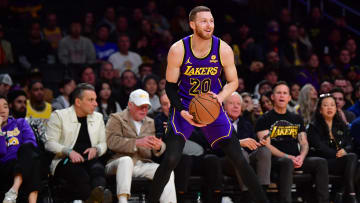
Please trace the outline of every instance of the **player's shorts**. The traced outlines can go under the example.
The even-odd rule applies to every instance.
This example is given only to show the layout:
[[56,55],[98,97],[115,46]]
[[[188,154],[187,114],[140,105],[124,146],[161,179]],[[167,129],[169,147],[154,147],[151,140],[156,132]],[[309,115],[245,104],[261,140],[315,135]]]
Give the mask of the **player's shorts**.
[[[230,121],[222,106],[220,109],[220,113],[217,119],[212,123],[204,127],[200,128],[204,134],[208,142],[212,148],[216,148],[216,145],[223,140],[231,138],[232,133],[233,129]],[[174,134],[181,136],[186,140],[190,137],[195,127],[185,120],[175,108],[170,108],[170,114],[169,121],[173,130]]]

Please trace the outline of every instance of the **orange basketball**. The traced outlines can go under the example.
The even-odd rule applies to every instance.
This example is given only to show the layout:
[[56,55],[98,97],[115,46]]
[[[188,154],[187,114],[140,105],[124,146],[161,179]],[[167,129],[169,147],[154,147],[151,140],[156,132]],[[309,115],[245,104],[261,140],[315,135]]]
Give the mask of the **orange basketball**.
[[194,121],[201,124],[209,124],[213,122],[218,118],[220,111],[220,105],[218,102],[216,98],[214,98],[212,94],[208,93],[203,93],[196,95],[191,101],[189,107],[189,113],[194,117]]

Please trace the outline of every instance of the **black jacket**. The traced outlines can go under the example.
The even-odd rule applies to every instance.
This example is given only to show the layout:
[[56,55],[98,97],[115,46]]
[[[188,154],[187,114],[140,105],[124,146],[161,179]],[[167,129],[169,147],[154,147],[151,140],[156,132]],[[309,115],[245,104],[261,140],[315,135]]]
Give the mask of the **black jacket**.
[[336,143],[331,142],[329,133],[325,126],[318,121],[314,120],[308,125],[307,132],[310,149],[309,152],[309,156],[317,156],[322,157],[328,159],[332,158],[336,158],[336,154],[339,149],[343,148],[347,152],[352,152],[352,143],[348,127],[345,125],[337,125],[334,123],[331,130]]

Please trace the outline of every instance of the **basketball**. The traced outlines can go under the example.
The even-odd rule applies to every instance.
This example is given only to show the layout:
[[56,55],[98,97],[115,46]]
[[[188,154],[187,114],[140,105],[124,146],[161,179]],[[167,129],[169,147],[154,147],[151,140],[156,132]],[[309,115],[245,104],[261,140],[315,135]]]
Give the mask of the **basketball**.
[[203,93],[196,95],[191,101],[189,107],[189,113],[194,117],[194,121],[201,124],[210,124],[215,121],[218,117],[220,112],[220,105],[217,100],[218,99],[214,98],[212,94],[208,93]]

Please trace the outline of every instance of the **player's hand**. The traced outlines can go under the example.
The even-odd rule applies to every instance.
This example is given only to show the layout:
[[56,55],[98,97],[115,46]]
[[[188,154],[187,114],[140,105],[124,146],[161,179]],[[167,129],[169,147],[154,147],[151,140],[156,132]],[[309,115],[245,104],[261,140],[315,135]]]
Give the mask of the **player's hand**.
[[348,153],[342,148],[342,150],[341,148],[338,152],[337,150],[336,157],[338,158],[342,157]]
[[254,150],[258,148],[258,147],[262,145],[255,140],[251,138],[244,138],[246,139],[242,139],[240,140],[240,144],[242,147],[246,147],[250,149],[250,150]]
[[80,154],[74,150],[72,150],[69,155],[69,157],[72,163],[79,163],[84,162],[84,158],[80,155],[82,154]]
[[145,136],[145,137],[138,139],[136,139],[136,143],[135,143],[137,147],[141,147],[149,149],[153,149],[153,148],[155,144],[152,138],[152,136]]
[[219,103],[221,107],[223,100],[224,102],[224,98],[222,98],[222,97],[218,95],[213,92],[209,91],[211,92],[207,92],[210,93],[213,97],[213,98],[217,99],[217,100]]
[[183,118],[192,125],[198,127],[203,127],[207,125],[204,124],[197,123],[192,119],[194,119],[192,115],[188,113],[190,112],[183,110],[180,113]]
[[95,157],[97,153],[97,151],[95,147],[91,147],[91,148],[86,149],[83,154],[84,154],[84,157],[87,153],[88,155],[88,156],[87,160],[91,160],[91,159],[95,158]]

